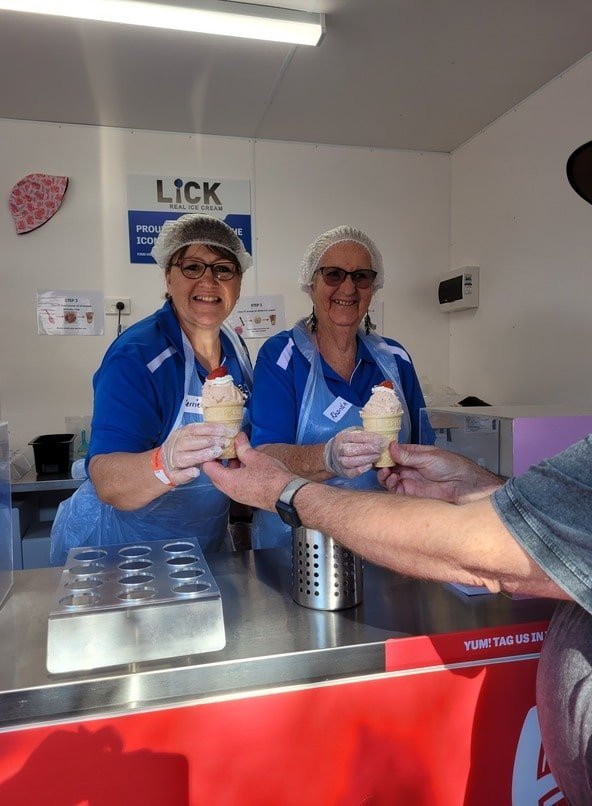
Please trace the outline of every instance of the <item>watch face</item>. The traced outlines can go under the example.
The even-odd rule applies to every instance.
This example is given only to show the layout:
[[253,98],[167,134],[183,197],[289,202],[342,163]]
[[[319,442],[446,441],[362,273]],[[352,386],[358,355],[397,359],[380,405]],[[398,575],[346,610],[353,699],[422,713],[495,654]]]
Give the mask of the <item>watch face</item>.
[[276,509],[283,522],[294,528],[298,528],[302,525],[299,517],[293,505],[284,502],[279,499],[276,503]]

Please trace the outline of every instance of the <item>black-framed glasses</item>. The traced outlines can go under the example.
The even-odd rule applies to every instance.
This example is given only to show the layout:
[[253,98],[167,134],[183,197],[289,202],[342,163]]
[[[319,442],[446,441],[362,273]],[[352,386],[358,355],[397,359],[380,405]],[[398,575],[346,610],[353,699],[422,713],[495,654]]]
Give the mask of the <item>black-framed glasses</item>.
[[196,280],[201,278],[205,273],[209,267],[215,280],[224,281],[228,281],[241,274],[238,268],[234,263],[227,261],[222,261],[214,263],[208,263],[190,258],[182,258],[172,265],[179,267],[182,274],[188,279]]
[[359,269],[352,271],[347,271],[338,267],[320,267],[317,271],[321,273],[324,281],[327,285],[335,287],[339,286],[349,277],[357,288],[364,289],[371,287],[378,273],[371,269]]

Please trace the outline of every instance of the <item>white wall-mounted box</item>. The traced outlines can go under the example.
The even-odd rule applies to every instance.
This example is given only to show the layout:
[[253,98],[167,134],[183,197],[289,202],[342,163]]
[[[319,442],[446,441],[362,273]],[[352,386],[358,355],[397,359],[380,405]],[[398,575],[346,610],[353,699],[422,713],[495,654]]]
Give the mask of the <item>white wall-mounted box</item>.
[[453,312],[479,307],[479,267],[471,267],[462,267],[443,276],[438,284],[438,299],[440,310],[444,312]]

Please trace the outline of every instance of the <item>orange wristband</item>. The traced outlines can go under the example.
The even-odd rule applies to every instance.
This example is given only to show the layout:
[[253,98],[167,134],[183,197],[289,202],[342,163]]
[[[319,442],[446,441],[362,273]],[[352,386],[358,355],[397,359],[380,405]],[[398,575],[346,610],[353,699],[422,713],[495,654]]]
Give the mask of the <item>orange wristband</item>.
[[171,487],[175,486],[167,474],[162,462],[162,448],[161,446],[152,451],[151,464],[154,475],[164,484]]

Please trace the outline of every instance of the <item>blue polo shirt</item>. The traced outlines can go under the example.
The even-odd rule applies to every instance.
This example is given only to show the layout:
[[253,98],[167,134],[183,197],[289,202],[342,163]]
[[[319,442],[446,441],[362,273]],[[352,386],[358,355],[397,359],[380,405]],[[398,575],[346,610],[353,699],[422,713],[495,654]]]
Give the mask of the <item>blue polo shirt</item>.
[[[281,443],[294,444],[297,431],[298,417],[310,368],[310,364],[294,344],[292,331],[284,331],[267,340],[259,351],[255,366],[251,410],[252,430],[251,441],[254,446],[269,443]],[[370,397],[372,388],[384,380],[384,375],[373,359],[362,341],[358,339],[355,368],[349,383],[340,376],[321,358],[324,379],[332,393],[361,408]],[[411,442],[419,443],[419,409],[426,406],[417,376],[410,357],[403,347],[395,340],[384,338],[393,351],[411,420]]]
[[[109,347],[93,379],[94,403],[90,444],[86,463],[94,455],[121,452],[136,453],[146,451],[161,444],[171,431],[183,399],[185,374],[184,352],[181,331],[170,302],[166,301],[161,309],[125,330]],[[220,332],[223,361],[235,382],[248,396],[250,391],[231,343],[227,336]],[[196,370],[203,383],[208,371],[195,359]]]

